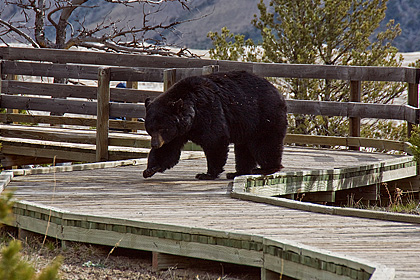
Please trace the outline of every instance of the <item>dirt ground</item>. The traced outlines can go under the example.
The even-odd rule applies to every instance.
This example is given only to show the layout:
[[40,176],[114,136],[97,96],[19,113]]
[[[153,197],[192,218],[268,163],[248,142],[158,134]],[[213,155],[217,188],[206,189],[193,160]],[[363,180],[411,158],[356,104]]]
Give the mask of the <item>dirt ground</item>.
[[[202,266],[198,267],[182,268],[172,267],[162,271],[154,271],[152,268],[152,256],[150,252],[130,250],[70,242],[66,242],[66,246],[64,249],[59,242],[52,240],[47,240],[43,243],[43,236],[31,236],[22,241],[23,248],[22,253],[24,259],[32,263],[37,270],[41,269],[51,262],[56,256],[63,256],[63,261],[60,271],[60,279],[82,280],[96,280],[100,279],[111,280],[185,280],[193,279],[196,280],[234,280],[255,279],[259,279],[259,270],[212,262],[212,265],[208,267]],[[2,236],[1,247],[9,240],[16,237],[16,233],[8,230],[2,229]]]

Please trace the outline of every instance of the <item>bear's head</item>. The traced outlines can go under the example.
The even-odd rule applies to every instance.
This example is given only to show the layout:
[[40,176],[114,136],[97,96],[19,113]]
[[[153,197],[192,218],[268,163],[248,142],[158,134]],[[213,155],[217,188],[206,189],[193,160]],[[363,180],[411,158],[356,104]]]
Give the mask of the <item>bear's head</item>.
[[185,135],[191,129],[195,115],[195,111],[193,106],[185,103],[182,98],[175,101],[168,101],[163,98],[158,98],[151,102],[148,97],[145,102],[146,111],[145,124],[146,130],[151,137],[151,148],[157,149],[166,143],[168,143],[177,137]]

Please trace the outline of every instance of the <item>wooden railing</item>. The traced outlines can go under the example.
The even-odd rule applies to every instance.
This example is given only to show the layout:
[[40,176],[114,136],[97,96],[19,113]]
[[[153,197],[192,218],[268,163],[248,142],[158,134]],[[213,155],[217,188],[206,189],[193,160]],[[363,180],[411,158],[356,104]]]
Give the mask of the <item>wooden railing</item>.
[[[418,92],[420,69],[405,67],[373,67],[252,63],[197,59],[120,54],[114,54],[84,51],[0,47],[1,73],[3,77],[16,75],[73,79],[80,81],[90,80],[99,81],[99,87],[93,86],[10,80],[1,79],[1,99],[0,108],[47,111],[53,114],[48,116],[25,115],[7,112],[0,114],[0,121],[4,123],[38,123],[94,126],[98,130],[94,137],[80,136],[77,143],[99,144],[94,157],[84,157],[85,161],[118,159],[107,149],[108,145],[115,145],[119,140],[111,135],[109,138],[106,127],[129,130],[143,130],[143,123],[131,120],[143,118],[145,112],[143,103],[146,97],[155,97],[159,92],[146,90],[109,88],[110,81],[147,82],[164,82],[164,69],[176,68],[175,72],[167,72],[166,87],[183,77],[214,71],[214,67],[208,67],[203,70],[204,66],[218,66],[220,71],[244,70],[265,77],[327,79],[349,80],[351,96],[348,98],[353,102],[339,102],[296,100],[287,100],[289,113],[349,117],[351,125],[349,137],[336,137],[297,135],[287,135],[285,142],[290,143],[327,145],[333,146],[345,144],[352,147],[366,146],[384,149],[405,149],[402,142],[360,138],[360,118],[393,119],[407,121],[410,127],[419,123]],[[383,81],[408,83],[408,98],[407,105],[368,104],[360,102],[361,86],[362,81]],[[96,116],[99,112],[99,118],[68,117],[61,114],[67,113]],[[1,134],[2,138],[13,138],[13,132],[2,129]],[[137,137],[135,146],[148,147],[143,145],[148,139],[140,141]],[[44,140],[61,139],[52,133],[47,136]],[[2,139],[3,144],[2,153],[6,153],[6,141]],[[102,106],[95,100],[104,100]],[[63,135],[62,140],[67,141]]]

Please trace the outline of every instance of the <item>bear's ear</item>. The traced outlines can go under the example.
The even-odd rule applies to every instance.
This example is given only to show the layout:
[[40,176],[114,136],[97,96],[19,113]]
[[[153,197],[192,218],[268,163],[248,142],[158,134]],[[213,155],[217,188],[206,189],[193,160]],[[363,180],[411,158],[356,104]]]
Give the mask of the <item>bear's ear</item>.
[[145,104],[146,110],[148,108],[151,102],[151,100],[148,96],[145,100]]
[[183,101],[184,100],[180,99],[176,101],[171,104],[173,109],[175,113],[180,114],[182,112],[183,108]]

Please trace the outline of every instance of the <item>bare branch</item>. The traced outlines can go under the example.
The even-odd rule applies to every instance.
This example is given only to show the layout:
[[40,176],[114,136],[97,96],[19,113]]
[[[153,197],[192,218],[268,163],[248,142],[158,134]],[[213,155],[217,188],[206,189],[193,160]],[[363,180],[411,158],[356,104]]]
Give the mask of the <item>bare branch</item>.
[[1,19],[0,20],[0,24],[2,24],[7,27],[14,32],[26,39],[32,46],[36,48],[40,48],[40,47],[30,36],[23,32],[19,29]]
[[[132,25],[123,15],[121,19],[111,20],[109,16],[101,15],[102,21],[88,27],[92,23],[87,21],[85,16],[79,17],[84,14],[74,12],[84,8],[97,8],[101,6],[86,6],[88,0],[56,0],[50,2],[46,0],[5,0],[8,5],[13,5],[21,9],[20,13],[25,16],[26,24],[35,18],[35,27],[22,26],[20,32],[25,29],[35,29],[35,42],[40,47],[49,47],[67,49],[73,46],[80,46],[114,52],[129,52],[176,56],[186,56],[190,57],[194,55],[186,49],[174,49],[162,46],[167,45],[165,33],[170,32],[175,32],[178,25],[194,21],[204,17],[185,20],[175,20],[167,18],[157,23],[151,19],[162,18],[154,15],[164,13],[172,7],[169,3],[180,5],[184,9],[189,10],[187,4],[189,0],[102,0],[107,2],[126,6],[130,9],[134,8],[139,11],[142,20]],[[48,39],[52,29],[55,29],[55,41]],[[54,5],[47,7],[46,2]],[[16,27],[13,31],[19,34]],[[44,31],[49,27],[49,32]]]

